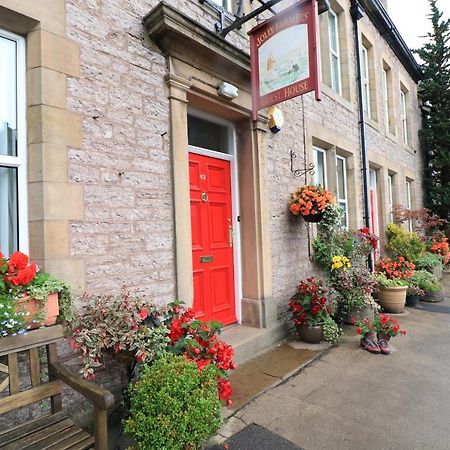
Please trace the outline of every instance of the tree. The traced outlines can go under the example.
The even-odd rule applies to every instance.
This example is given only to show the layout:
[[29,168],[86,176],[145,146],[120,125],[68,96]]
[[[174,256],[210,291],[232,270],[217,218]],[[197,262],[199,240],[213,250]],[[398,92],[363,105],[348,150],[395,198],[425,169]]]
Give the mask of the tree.
[[429,0],[431,11],[428,16],[432,24],[432,31],[427,34],[428,42],[416,52],[422,61],[423,79],[420,83],[420,92],[424,105],[429,106],[423,118],[423,127],[419,134],[425,155],[424,182],[425,200],[428,207],[442,218],[448,220],[450,219],[450,49],[449,45],[450,39],[450,19],[442,20],[442,13],[438,8],[435,0]]

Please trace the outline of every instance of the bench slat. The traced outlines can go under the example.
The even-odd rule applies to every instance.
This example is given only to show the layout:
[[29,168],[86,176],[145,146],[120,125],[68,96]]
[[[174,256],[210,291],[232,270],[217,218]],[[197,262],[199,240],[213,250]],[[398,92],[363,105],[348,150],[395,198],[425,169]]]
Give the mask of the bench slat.
[[0,414],[16,409],[20,408],[58,394],[62,393],[62,383],[59,381],[53,381],[43,385],[0,399]]
[[1,448],[8,443],[28,434],[32,432],[38,431],[49,426],[50,426],[67,418],[67,416],[63,413],[58,413],[56,414],[48,415],[16,426],[0,432],[0,448]]
[[94,450],[94,447],[95,441],[94,437],[91,437],[73,446],[68,448],[68,450]]
[[[77,442],[83,441],[83,439],[89,437],[89,434],[85,432],[80,428],[76,426],[74,426],[72,421],[72,426],[69,428],[62,429],[57,432],[53,433],[44,439],[40,439],[39,441],[32,441],[31,439],[24,445],[20,446],[20,450],[46,450],[52,446],[56,444],[56,448],[61,449],[66,448],[66,440],[70,439],[75,436],[78,436]],[[32,435],[29,437],[32,438]]]
[[10,395],[19,393],[19,379],[18,360],[17,353],[13,353],[8,355],[9,380],[9,389]]
[[32,386],[35,387],[41,384],[40,375],[40,364],[39,351],[37,347],[29,349],[30,363],[30,374],[31,378]]
[[72,448],[73,446],[88,445],[94,445],[94,438],[86,432],[81,429],[79,432],[69,438],[64,440],[63,442],[55,443],[49,446],[45,447],[46,450],[66,450]]
[[52,437],[59,432],[72,428],[73,422],[67,418],[63,420],[49,426],[41,429],[37,431],[33,431],[25,435],[20,436],[15,440],[9,443],[2,448],[5,450],[23,450],[29,446],[37,444],[41,441]]
[[34,347],[37,347],[57,341],[64,337],[64,328],[60,325],[55,325],[48,327],[31,331],[23,335],[17,336],[8,336],[0,339],[0,357],[11,353],[15,353],[27,350]]

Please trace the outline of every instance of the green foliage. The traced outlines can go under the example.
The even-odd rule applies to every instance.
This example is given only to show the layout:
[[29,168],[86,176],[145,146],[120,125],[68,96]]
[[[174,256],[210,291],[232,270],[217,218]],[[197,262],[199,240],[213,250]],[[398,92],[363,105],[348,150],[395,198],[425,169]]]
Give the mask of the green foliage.
[[137,441],[139,449],[146,450],[150,449],[181,450],[188,448],[196,449],[218,430],[221,423],[221,403],[218,397],[216,374],[212,366],[200,371],[195,363],[189,362],[183,357],[169,354],[156,361],[152,366],[145,369],[140,380],[130,387],[131,401],[130,416],[125,422],[125,430]]
[[[48,295],[52,293],[58,293],[59,314],[58,319],[58,323],[69,322],[73,320],[74,316],[72,299],[70,286],[63,281],[58,279],[47,273],[38,273],[34,279],[24,290],[30,297],[39,301],[43,305],[45,305]],[[45,317],[45,310],[42,315]]]
[[394,224],[390,224],[387,226],[386,235],[388,239],[387,248],[394,258],[403,257],[408,261],[412,262],[419,258],[425,249],[425,246],[420,237],[416,233],[407,231],[398,225]]
[[442,289],[442,285],[433,274],[425,270],[416,270],[414,275],[411,280],[412,284],[426,292],[437,292]]
[[409,280],[401,278],[387,278],[385,274],[384,273],[380,273],[378,274],[374,274],[374,278],[379,285],[383,287],[395,287],[408,286],[409,284]]
[[328,236],[333,234],[337,232],[343,231],[343,224],[345,210],[336,203],[332,203],[327,205],[322,220],[318,223],[317,227],[319,234]]
[[441,256],[437,254],[429,252],[425,252],[418,258],[414,262],[417,270],[426,270],[432,273],[434,268],[442,268],[443,265]]
[[323,324],[323,337],[326,342],[329,342],[333,344],[337,342],[339,338],[342,333],[342,330],[334,320],[329,316],[328,316],[324,319]]
[[437,0],[429,0],[431,12],[428,16],[431,22],[432,29],[427,35],[427,42],[416,52],[422,61],[423,78],[420,85],[420,93],[423,103],[430,105],[430,110],[423,117],[423,125],[419,135],[425,152],[424,183],[424,191],[428,207],[444,219],[450,219],[450,125],[450,113],[450,20],[442,20],[442,12],[438,9]]

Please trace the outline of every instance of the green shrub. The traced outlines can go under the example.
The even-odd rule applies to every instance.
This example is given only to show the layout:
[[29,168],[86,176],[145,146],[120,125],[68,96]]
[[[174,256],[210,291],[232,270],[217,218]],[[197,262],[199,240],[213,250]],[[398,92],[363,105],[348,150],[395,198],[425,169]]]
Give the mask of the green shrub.
[[337,342],[342,332],[341,328],[338,325],[330,316],[328,316],[324,319],[323,324],[323,339],[327,342],[329,342],[333,344]]
[[412,262],[418,259],[425,249],[425,246],[419,235],[413,232],[408,232],[401,227],[395,224],[389,224],[387,228],[386,234],[388,241],[387,247],[394,258],[403,257],[408,261]]
[[187,361],[184,357],[169,354],[154,362],[152,366],[145,369],[140,380],[130,387],[130,397],[131,403],[130,416],[125,422],[125,429],[136,441],[140,449],[182,450],[189,447],[195,450],[219,429],[221,422],[221,403],[218,396],[217,373],[214,367],[207,367],[200,371],[195,363]]
[[442,289],[442,285],[433,274],[425,270],[416,270],[414,275],[411,279],[412,284],[418,287],[426,292],[437,292]]
[[443,264],[442,263],[442,257],[436,253],[425,252],[418,258],[414,262],[417,270],[426,270],[432,273],[434,268],[442,268]]

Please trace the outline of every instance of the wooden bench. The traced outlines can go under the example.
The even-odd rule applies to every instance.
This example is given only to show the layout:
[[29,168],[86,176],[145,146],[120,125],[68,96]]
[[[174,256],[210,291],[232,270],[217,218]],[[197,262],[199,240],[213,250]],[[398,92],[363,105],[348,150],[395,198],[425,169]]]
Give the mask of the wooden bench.
[[[7,364],[0,364],[0,372],[4,373],[5,379],[0,378],[0,396],[9,387],[9,395],[0,397],[0,415],[32,404],[50,398],[51,406],[51,414],[16,426],[7,430],[0,430],[0,450],[42,450],[47,449],[58,450],[67,449],[76,450],[91,449],[108,450],[107,433],[107,413],[114,403],[113,395],[108,391],[75,375],[58,362],[57,349],[57,342],[63,338],[64,334],[62,326],[56,325],[51,327],[38,329],[21,336],[11,336],[0,338],[0,357],[7,357]],[[63,383],[67,384],[93,402],[95,409],[95,438],[74,424],[62,411],[62,397]],[[29,352],[29,374],[30,386],[21,392],[21,388],[24,383],[21,379],[18,356],[18,352]],[[48,370],[48,382],[41,383],[41,362],[39,356],[39,347],[45,348]]]

